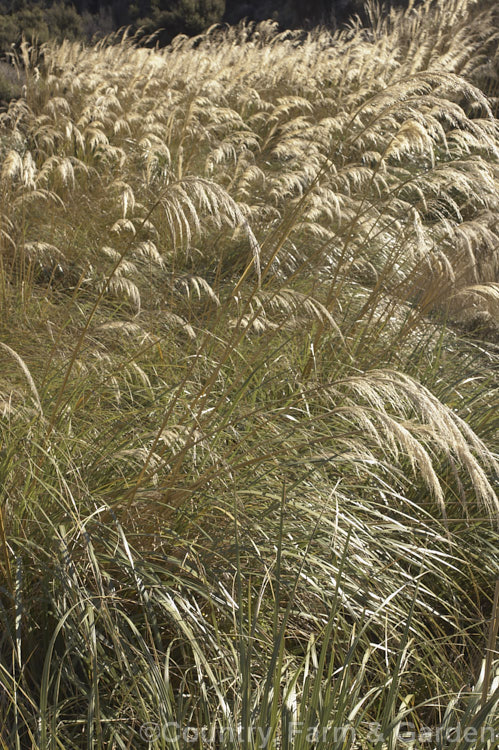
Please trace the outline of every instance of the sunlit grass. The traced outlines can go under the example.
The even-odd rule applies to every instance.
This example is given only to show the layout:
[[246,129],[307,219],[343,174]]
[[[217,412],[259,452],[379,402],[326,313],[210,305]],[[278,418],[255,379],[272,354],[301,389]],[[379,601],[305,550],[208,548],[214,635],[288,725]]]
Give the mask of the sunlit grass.
[[[180,39],[165,50],[139,49],[126,39],[88,49],[74,43],[23,51],[26,93],[0,116],[0,418],[0,618],[0,741],[8,748],[185,747],[184,726],[215,733],[217,747],[368,747],[395,746],[404,727],[488,727],[498,732],[495,636],[497,561],[497,439],[498,129],[483,66],[493,44],[494,14],[456,0],[374,19],[370,30],[278,34],[272,24],[210,32],[194,41]],[[489,740],[454,738],[450,747],[490,747]],[[238,725],[254,731],[238,737]]]

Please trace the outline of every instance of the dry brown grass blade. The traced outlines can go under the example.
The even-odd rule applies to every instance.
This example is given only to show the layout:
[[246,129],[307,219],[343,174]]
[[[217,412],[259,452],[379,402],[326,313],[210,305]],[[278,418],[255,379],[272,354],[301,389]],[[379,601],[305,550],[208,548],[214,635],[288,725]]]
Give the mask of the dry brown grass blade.
[[29,369],[24,361],[16,351],[6,344],[0,341],[0,347],[4,349],[17,363],[22,370],[25,376],[32,394],[34,402],[39,412],[43,415],[43,411],[39,395],[34,381]]

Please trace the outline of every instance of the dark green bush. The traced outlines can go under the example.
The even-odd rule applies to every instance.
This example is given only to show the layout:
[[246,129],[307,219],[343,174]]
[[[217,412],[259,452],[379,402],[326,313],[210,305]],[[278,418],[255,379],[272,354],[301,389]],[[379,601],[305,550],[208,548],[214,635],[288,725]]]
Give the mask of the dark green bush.
[[81,38],[83,31],[83,23],[82,18],[77,12],[73,6],[69,6],[62,2],[58,2],[47,9],[45,13],[51,36],[61,40],[65,38],[72,40]]
[[18,44],[23,37],[30,43],[43,43],[52,38],[61,41],[66,38],[72,40],[82,38],[84,31],[84,25],[81,17],[72,5],[60,1],[47,7],[41,4],[25,4],[17,9],[10,7],[5,4],[0,5],[0,10],[4,11],[0,16],[0,56],[11,50],[12,46]]
[[130,10],[132,18],[131,19],[137,27],[143,27],[145,33],[149,34],[159,31],[158,38],[160,44],[166,44],[179,34],[194,35],[199,34],[209,26],[222,20],[225,5],[224,0],[176,0],[176,2],[168,2],[168,0],[157,0],[151,3],[150,14],[142,16],[137,6],[132,6]]
[[20,96],[22,89],[22,85],[15,68],[6,62],[0,62],[0,104],[7,103],[12,99]]

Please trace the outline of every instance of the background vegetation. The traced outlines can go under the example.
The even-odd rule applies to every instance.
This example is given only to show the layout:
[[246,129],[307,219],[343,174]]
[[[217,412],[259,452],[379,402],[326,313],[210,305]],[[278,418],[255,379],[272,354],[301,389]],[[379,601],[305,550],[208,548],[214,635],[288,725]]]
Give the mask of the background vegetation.
[[[362,13],[363,5],[359,0],[261,0],[252,3],[241,0],[139,0],[131,3],[124,0],[6,0],[0,0],[0,54],[9,52],[12,44],[19,43],[23,35],[31,42],[35,40],[42,43],[51,38],[89,41],[96,37],[102,37],[122,27],[129,26],[135,31],[141,27],[144,35],[155,34],[155,40],[161,44],[169,43],[177,34],[196,35],[213,24],[223,22],[236,23],[245,18],[250,21],[274,20],[279,22],[281,28],[309,27],[321,23],[336,25],[343,22],[356,13]],[[398,5],[403,4],[405,0],[398,0]]]
[[467,0],[441,0],[382,16],[371,6],[368,28],[280,32],[274,23],[213,30],[156,51],[115,36],[91,47],[77,41],[22,43],[15,64],[23,92],[0,115],[0,746],[7,748],[122,748],[207,747],[207,741],[182,737],[183,727],[217,733],[215,747],[270,747],[401,748],[411,726],[414,745],[440,747],[490,749],[499,733],[497,498],[499,231],[496,11]]

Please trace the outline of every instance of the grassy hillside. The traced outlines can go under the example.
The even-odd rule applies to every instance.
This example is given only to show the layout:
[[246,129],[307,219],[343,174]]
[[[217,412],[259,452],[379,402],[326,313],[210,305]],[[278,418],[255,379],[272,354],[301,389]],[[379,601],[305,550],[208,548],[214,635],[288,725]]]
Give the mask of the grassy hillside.
[[24,95],[0,115],[0,747],[15,748],[392,748],[411,738],[413,747],[490,748],[499,735],[499,676],[496,644],[499,603],[498,510],[499,128],[497,118],[497,17],[468,0],[442,0],[383,19],[373,11],[370,29],[277,33],[271,24],[210,32],[194,41],[180,38],[164,50],[139,49],[127,39],[90,48],[68,42],[23,50]]

